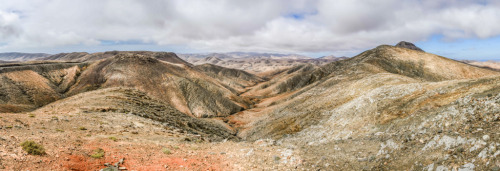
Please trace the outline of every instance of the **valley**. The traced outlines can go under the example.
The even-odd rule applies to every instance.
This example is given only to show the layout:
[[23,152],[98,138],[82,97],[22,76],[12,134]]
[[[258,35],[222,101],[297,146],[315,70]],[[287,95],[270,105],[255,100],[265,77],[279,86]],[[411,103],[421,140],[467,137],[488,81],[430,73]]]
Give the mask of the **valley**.
[[[500,72],[490,67],[480,67],[425,52],[409,42],[394,45],[381,45],[350,58],[325,57],[321,59],[312,59],[295,55],[284,56],[268,55],[250,57],[244,53],[200,55],[178,55],[170,52],[116,51],[93,53],[67,53],[48,56],[32,61],[0,63],[0,169],[13,170],[93,170],[106,169],[139,170],[436,170],[444,169],[487,170],[500,169]],[[28,155],[19,144],[28,140],[35,141],[45,147],[45,155]],[[101,150],[104,155],[95,157]]]

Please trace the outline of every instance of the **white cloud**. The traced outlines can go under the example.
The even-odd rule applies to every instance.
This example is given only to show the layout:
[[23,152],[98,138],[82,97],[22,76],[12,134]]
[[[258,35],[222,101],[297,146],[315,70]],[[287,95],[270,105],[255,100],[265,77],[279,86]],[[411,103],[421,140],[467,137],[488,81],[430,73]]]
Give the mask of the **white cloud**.
[[0,11],[0,43],[5,42],[6,42],[12,38],[17,36],[18,35],[20,31],[18,27],[17,26],[17,22],[19,21],[19,17],[17,14],[10,12],[8,12]]
[[0,51],[8,51],[14,49],[38,49],[80,45],[83,52],[86,46],[98,46],[101,40],[120,41],[137,40],[165,46],[176,45],[188,46],[193,49],[211,51],[259,51],[315,53],[320,52],[350,52],[373,47],[380,44],[393,44],[401,40],[414,41],[424,40],[435,34],[443,35],[445,39],[452,40],[462,38],[487,38],[500,35],[500,23],[496,21],[500,16],[500,3],[495,1],[451,0],[423,0],[419,1],[403,0],[291,0],[257,0],[253,1],[241,0],[172,0],[168,1],[154,0],[143,1],[134,0],[4,0],[0,8]]

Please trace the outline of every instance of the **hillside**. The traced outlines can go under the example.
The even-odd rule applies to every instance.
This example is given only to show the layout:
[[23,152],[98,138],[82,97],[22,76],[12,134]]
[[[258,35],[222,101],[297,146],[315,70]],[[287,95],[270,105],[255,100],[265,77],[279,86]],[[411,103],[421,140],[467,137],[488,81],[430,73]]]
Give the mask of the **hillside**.
[[[238,135],[248,140],[267,138],[278,139],[282,145],[298,147],[305,157],[321,163],[309,163],[311,167],[334,169],[347,168],[358,170],[367,168],[390,169],[416,168],[421,169],[431,164],[433,168],[443,164],[448,168],[451,162],[431,163],[437,159],[446,158],[446,150],[463,149],[457,156],[470,156],[454,158],[453,162],[459,167],[466,164],[468,159],[479,157],[485,159],[475,165],[487,168],[486,161],[493,162],[497,161],[494,155],[480,154],[482,148],[495,145],[500,135],[488,131],[478,132],[473,130],[499,130],[498,117],[500,107],[498,99],[500,94],[500,74],[494,71],[465,64],[435,55],[403,48],[390,46],[380,46],[349,59],[331,63],[320,68],[300,74],[299,78],[317,78],[302,85],[300,89],[279,97],[280,101],[276,105],[247,113],[248,116],[259,116],[244,125]],[[240,121],[245,115],[235,117],[234,123]],[[482,140],[485,135],[489,136],[488,140]],[[465,142],[457,142],[462,137]],[[442,145],[448,142],[453,145]],[[480,120],[477,115],[482,115]]]
[[226,68],[219,66],[211,64],[201,64],[203,65],[199,65],[195,66],[195,68],[200,70],[209,76],[220,81],[226,85],[238,91],[244,91],[245,89],[246,88],[265,81],[264,79],[257,76],[241,70]]
[[131,53],[144,55],[153,57],[159,60],[163,60],[168,62],[177,63],[181,63],[187,65],[191,65],[180,58],[174,53],[170,52],[161,52],[139,51],[108,51],[106,52],[99,52],[90,54],[85,52],[62,53],[39,59],[42,60],[54,61],[75,62],[92,62],[113,57],[120,54],[127,54]]
[[80,73],[81,69],[87,65],[85,64],[69,63],[39,63],[37,64],[14,64],[0,65],[0,112],[19,112],[32,110],[64,97],[65,92],[67,92],[70,86],[74,84],[76,79]]
[[196,70],[175,56],[148,55],[141,52],[137,53],[120,53],[112,57],[96,62],[91,65],[82,73],[77,81],[68,92],[68,95],[73,95],[101,88],[118,87],[122,86],[134,88],[146,93],[151,96],[159,99],[184,113],[198,117],[226,116],[230,114],[241,110],[247,105],[245,100],[237,96],[236,91],[212,78]]
[[[20,112],[15,114],[2,114],[5,134],[0,135],[0,141],[8,142],[1,154],[9,154],[4,165],[9,169],[20,170],[36,167],[55,169],[93,170],[106,168],[105,164],[124,157],[127,169],[150,170],[168,169],[173,170],[307,170],[415,170],[464,169],[487,170],[499,167],[500,125],[500,72],[487,68],[476,66],[428,53],[407,42],[396,46],[382,45],[364,52],[354,57],[341,60],[333,56],[316,59],[287,59],[283,56],[270,55],[257,58],[245,58],[255,54],[245,53],[226,54],[201,58],[191,56],[192,59],[203,59],[206,64],[188,63],[173,53],[161,52],[115,52],[58,54],[43,61],[0,64],[0,112]],[[34,139],[44,144],[50,153],[46,156],[28,156],[16,145],[25,139]],[[101,148],[107,153],[105,157],[98,159],[91,158],[92,149]],[[21,167],[16,160],[47,160],[61,165],[26,162]]]

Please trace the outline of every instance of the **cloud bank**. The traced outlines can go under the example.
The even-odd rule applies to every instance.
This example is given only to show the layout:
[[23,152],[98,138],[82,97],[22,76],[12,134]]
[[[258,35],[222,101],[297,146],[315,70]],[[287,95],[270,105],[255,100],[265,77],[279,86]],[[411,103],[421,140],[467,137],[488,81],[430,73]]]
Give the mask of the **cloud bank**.
[[466,38],[488,38],[500,35],[500,2],[492,0],[379,0],[289,0],[170,0],[166,1],[154,0],[28,0],[4,0],[0,6],[0,51],[27,49],[51,49],[69,46],[80,46],[83,52],[87,46],[102,46],[104,42],[136,42],[140,44],[151,44],[159,46],[182,46],[199,51],[257,51],[295,53],[309,53],[330,52],[340,54],[371,48],[380,44],[394,44],[401,40],[414,41],[423,41],[437,34],[448,41]]

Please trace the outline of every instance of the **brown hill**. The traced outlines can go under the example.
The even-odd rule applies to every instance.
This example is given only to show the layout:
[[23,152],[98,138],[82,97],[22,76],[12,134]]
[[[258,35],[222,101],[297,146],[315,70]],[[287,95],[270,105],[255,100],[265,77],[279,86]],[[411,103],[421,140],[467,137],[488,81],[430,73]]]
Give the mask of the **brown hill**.
[[146,93],[151,96],[157,98],[181,111],[181,112],[199,117],[226,116],[241,110],[246,106],[245,100],[237,96],[235,91],[212,78],[198,71],[177,58],[170,59],[168,58],[177,56],[159,55],[156,52],[154,57],[146,53],[124,53],[119,53],[113,57],[96,62],[91,65],[84,71],[68,93],[69,95],[73,95],[92,90],[101,88],[116,87],[122,86],[135,88]]
[[244,91],[245,88],[248,87],[252,86],[256,84],[264,81],[265,80],[257,76],[241,70],[226,68],[211,64],[201,64],[203,65],[199,65],[195,66],[195,68],[200,70],[209,76],[213,78],[218,80],[228,86],[238,91]]
[[53,113],[76,114],[81,113],[104,112],[127,113],[162,122],[163,125],[173,130],[177,129],[182,130],[190,134],[201,135],[205,138],[218,141],[225,139],[238,139],[234,136],[234,132],[227,128],[221,123],[214,120],[193,118],[179,111],[173,107],[155,98],[149,96],[145,93],[132,88],[118,87],[112,88],[105,88],[93,91],[82,93],[47,105],[33,112],[34,114]]
[[[306,156],[313,161],[321,160],[325,163],[348,163],[343,166],[319,166],[313,162],[308,166],[329,169],[351,168],[357,170],[366,168],[397,169],[415,167],[416,162],[426,166],[432,163],[433,158],[431,154],[443,157],[434,153],[444,154],[447,149],[440,146],[438,141],[445,141],[445,137],[456,143],[457,137],[468,137],[469,142],[451,146],[455,148],[461,148],[465,150],[460,156],[477,156],[481,150],[472,147],[485,134],[463,131],[464,126],[471,127],[481,123],[481,129],[490,130],[500,129],[495,118],[500,111],[498,98],[500,94],[500,73],[490,70],[472,66],[432,54],[393,46],[380,46],[352,58],[328,64],[320,68],[301,73],[296,83],[300,83],[304,80],[311,80],[295,88],[270,98],[263,99],[261,103],[280,102],[273,105],[260,108],[233,116],[231,123],[243,122],[238,135],[249,140],[268,138],[278,139],[284,146],[297,146],[303,149],[302,157]],[[483,107],[477,109],[470,99],[477,103]],[[464,165],[466,160],[461,157],[459,164]],[[484,113],[483,120],[475,117]],[[250,122],[243,118],[254,117]],[[496,104],[486,108],[491,102]],[[489,140],[484,144],[496,142]],[[467,111],[465,115],[459,111]],[[440,132],[447,133],[439,136]],[[450,119],[455,117],[460,119]],[[322,158],[317,156],[327,156]]]
[[81,68],[86,66],[86,64],[68,63],[43,63],[41,64],[12,64],[0,66],[0,112],[19,112],[29,110],[31,110],[62,98],[64,94],[75,81],[80,73]]
[[91,54],[84,52],[62,53],[46,57],[40,59],[43,60],[55,61],[76,62],[90,62],[104,59],[113,57],[120,54],[125,54],[132,53],[139,54],[147,56],[161,60],[173,63],[177,63],[181,64],[190,65],[190,64],[179,58],[175,53],[169,52],[161,52],[139,51],[109,51],[107,52],[100,52]]

